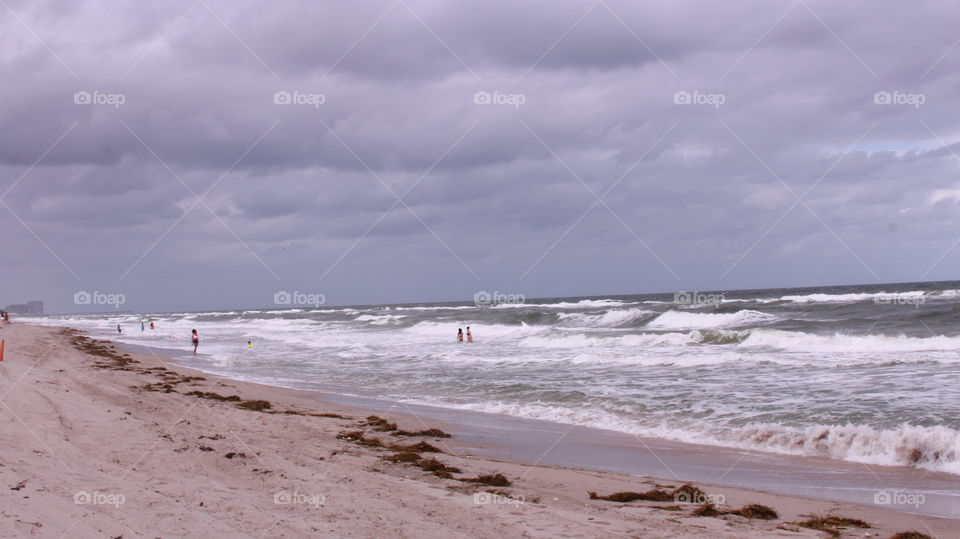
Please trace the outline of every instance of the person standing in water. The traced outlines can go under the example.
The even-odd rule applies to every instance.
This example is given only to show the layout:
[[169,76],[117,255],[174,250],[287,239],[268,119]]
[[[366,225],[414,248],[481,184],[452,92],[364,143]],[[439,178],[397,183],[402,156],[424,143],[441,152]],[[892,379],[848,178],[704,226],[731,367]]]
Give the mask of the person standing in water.
[[154,321],[153,323],[151,320],[150,328],[151,330],[155,329]]
[[458,328],[457,338],[457,342],[459,343],[463,343],[464,341],[464,336],[462,328]]
[[120,324],[118,322],[117,327],[118,334],[122,333],[122,329]]
[[472,343],[473,342],[473,338],[472,333],[469,326],[467,326],[466,329],[466,338],[468,343]]
[[199,344],[199,338],[198,333],[196,329],[192,329],[192,341],[194,348],[194,353],[197,353],[197,349]]
[[145,324],[142,320],[141,323],[141,332],[145,331]]

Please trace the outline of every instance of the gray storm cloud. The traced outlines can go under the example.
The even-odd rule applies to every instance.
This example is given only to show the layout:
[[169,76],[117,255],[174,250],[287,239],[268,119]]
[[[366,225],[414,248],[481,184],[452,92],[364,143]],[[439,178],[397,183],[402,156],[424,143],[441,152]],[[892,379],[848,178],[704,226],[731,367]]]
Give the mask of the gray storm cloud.
[[682,2],[662,6],[629,2],[368,2],[357,5],[310,2],[39,2],[9,1],[0,8],[0,213],[4,250],[0,304],[43,298],[51,311],[75,311],[70,299],[77,289],[124,292],[133,310],[174,310],[264,306],[278,289],[316,291],[338,304],[470,299],[476,290],[499,290],[529,297],[950,279],[960,257],[955,224],[960,196],[955,118],[960,52],[952,3]]

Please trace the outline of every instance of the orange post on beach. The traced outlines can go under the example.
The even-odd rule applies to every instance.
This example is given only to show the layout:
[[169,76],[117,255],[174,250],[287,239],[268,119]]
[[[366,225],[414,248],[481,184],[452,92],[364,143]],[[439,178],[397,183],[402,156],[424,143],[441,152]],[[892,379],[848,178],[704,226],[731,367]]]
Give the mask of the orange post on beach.
[[3,360],[4,350],[5,340],[0,340],[0,362],[4,361]]

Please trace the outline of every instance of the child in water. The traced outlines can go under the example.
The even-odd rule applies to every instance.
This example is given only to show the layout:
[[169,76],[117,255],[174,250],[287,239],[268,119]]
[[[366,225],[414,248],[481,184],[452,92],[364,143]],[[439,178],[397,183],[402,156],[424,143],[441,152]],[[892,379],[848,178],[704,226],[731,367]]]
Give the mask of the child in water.
[[192,341],[194,348],[194,354],[197,353],[197,349],[199,344],[199,338],[198,333],[196,329],[192,329]]
[[464,341],[464,336],[462,328],[458,328],[457,338],[457,342],[459,343],[463,343]]
[[466,329],[466,338],[468,343],[472,343],[473,342],[473,338],[472,333],[469,326],[467,326]]

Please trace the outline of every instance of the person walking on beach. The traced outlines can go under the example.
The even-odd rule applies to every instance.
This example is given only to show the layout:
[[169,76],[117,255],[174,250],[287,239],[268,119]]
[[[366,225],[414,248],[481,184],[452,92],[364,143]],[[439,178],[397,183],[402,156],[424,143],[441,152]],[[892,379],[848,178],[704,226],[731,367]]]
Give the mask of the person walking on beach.
[[458,328],[457,338],[457,342],[459,343],[463,343],[464,341],[464,336],[462,328]]
[[469,326],[467,326],[466,329],[466,335],[467,343],[471,343],[473,342],[473,338],[472,333]]
[[196,329],[192,329],[192,341],[194,348],[194,354],[196,354],[199,343],[199,338],[198,333]]

